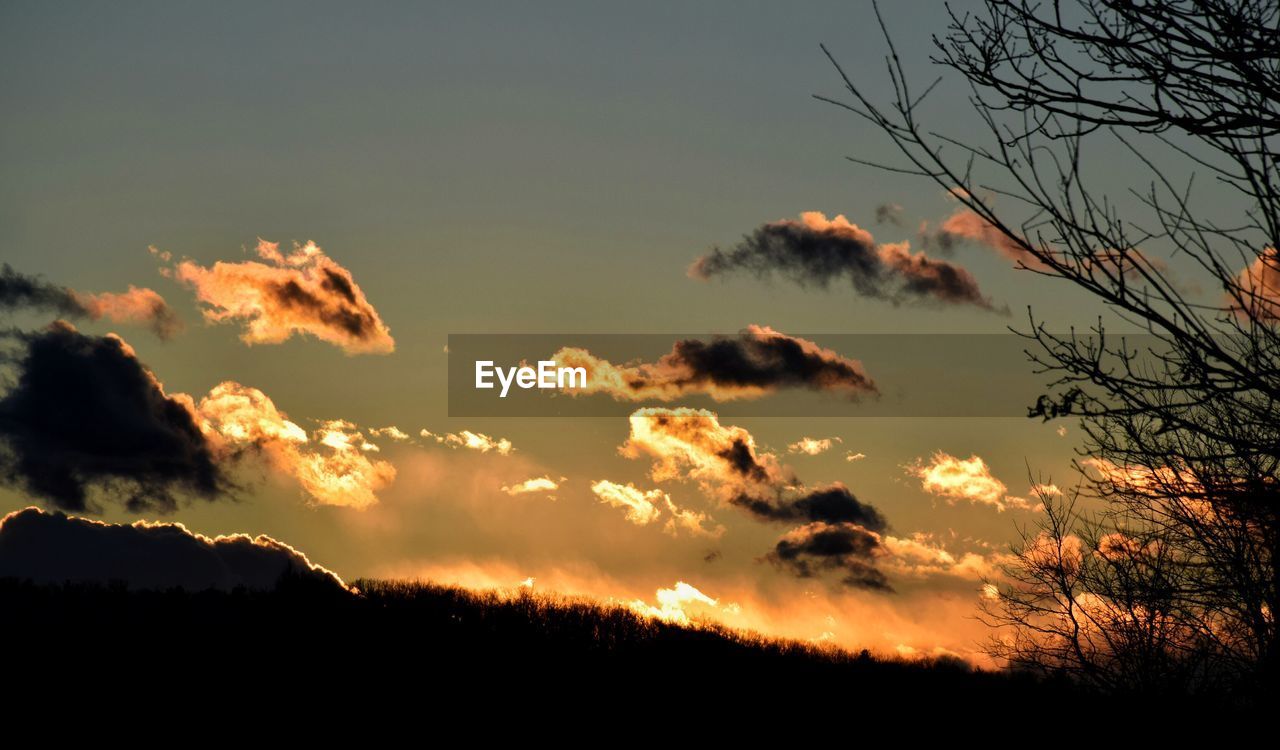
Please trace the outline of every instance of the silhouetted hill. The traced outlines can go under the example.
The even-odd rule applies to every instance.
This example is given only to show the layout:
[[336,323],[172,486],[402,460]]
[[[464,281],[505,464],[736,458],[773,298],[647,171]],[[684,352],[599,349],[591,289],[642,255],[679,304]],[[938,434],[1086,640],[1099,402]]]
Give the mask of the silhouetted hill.
[[91,584],[40,585],[8,579],[0,581],[0,633],[6,645],[6,677],[29,685],[48,679],[100,686],[120,675],[143,676],[158,689],[182,691],[224,680],[252,689],[266,683],[333,696],[372,691],[455,691],[502,703],[573,696],[606,702],[644,694],[660,703],[681,694],[703,708],[726,701],[748,711],[773,712],[784,707],[810,709],[834,706],[857,713],[915,708],[931,712],[1008,711],[1068,698],[1076,710],[1088,706],[1094,698],[1065,684],[1037,680],[1028,675],[977,671],[958,661],[903,662],[711,627],[687,627],[640,616],[627,609],[544,595],[502,595],[420,583],[372,580],[357,581],[360,596],[301,577],[285,579],[274,591],[145,591]]

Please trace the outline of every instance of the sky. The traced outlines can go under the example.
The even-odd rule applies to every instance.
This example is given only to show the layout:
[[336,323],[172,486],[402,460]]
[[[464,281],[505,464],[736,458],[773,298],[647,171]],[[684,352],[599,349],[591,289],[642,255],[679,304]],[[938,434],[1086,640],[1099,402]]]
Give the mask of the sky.
[[[533,587],[652,607],[662,616],[702,615],[764,632],[892,653],[955,653],[978,660],[984,629],[971,617],[1006,544],[1035,519],[1033,482],[1071,484],[1077,426],[1024,419],[724,417],[713,424],[750,435],[755,457],[806,488],[840,485],[882,514],[879,564],[894,592],[843,583],[843,568],[803,576],[768,555],[802,523],[765,522],[733,504],[731,482],[685,455],[663,476],[660,450],[635,439],[636,422],[627,418],[449,417],[447,336],[481,333],[731,334],[756,325],[823,343],[823,334],[1000,333],[1023,323],[1028,305],[1057,330],[1088,325],[1101,312],[1081,293],[1022,270],[979,241],[938,258],[964,268],[998,312],[978,304],[877,298],[843,283],[799,284],[738,270],[691,279],[690,264],[774,221],[818,232],[801,214],[818,211],[827,233],[838,214],[874,237],[875,253],[904,240],[920,251],[919,223],[938,227],[957,206],[936,186],[852,163],[845,156],[884,157],[887,144],[868,126],[811,94],[839,95],[839,80],[818,46],[823,42],[873,96],[887,95],[883,44],[869,3],[288,3],[0,3],[0,160],[0,258],[17,272],[87,294],[152,288],[185,324],[165,339],[129,317],[90,310],[70,322],[86,337],[116,332],[170,394],[189,394],[198,422],[214,435],[218,418],[199,403],[226,380],[262,392],[307,442],[274,436],[260,454],[236,459],[235,490],[135,512],[107,498],[91,517],[110,522],[177,521],[202,534],[266,533],[349,580],[370,576],[425,577],[472,586]],[[339,268],[375,324],[354,339],[314,321],[252,336],[250,314],[227,313],[237,289],[214,263],[238,264],[245,277]],[[940,2],[896,2],[883,7],[909,75],[931,81],[928,39],[947,25]],[[298,466],[342,451],[359,456],[376,476],[358,504],[322,498]],[[948,80],[925,107],[960,136],[979,134],[964,88]],[[0,512],[53,504],[18,481],[0,489]],[[1103,187],[1123,186],[1131,174],[1104,145],[1097,177]],[[5,323],[34,332],[57,318],[46,309],[15,309]],[[973,479],[962,491],[927,479],[939,466]],[[654,520],[640,524],[618,497],[650,503]],[[245,446],[218,432],[219,450]]]

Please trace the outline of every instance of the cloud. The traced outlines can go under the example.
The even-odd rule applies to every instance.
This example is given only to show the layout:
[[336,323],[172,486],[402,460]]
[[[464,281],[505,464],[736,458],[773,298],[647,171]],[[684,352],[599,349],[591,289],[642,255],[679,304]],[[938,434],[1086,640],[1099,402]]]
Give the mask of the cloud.
[[667,494],[658,489],[645,492],[629,484],[623,485],[606,480],[599,480],[592,483],[591,490],[601,502],[624,510],[627,520],[637,525],[646,525],[657,520],[660,514],[658,504]]
[[846,521],[862,524],[878,531],[886,526],[883,516],[874,507],[861,503],[843,484],[837,483],[824,487],[808,488],[801,485],[792,470],[779,462],[773,454],[757,450],[753,437],[743,428],[720,424],[716,415],[709,411],[685,408],[648,408],[638,410],[630,416],[631,433],[619,452],[630,459],[648,455],[654,459],[650,474],[656,482],[686,477],[698,482],[707,494],[767,521]]
[[720,424],[715,413],[701,409],[653,407],[636,410],[629,418],[630,434],[618,452],[628,458],[651,457],[654,462],[649,473],[656,482],[687,478],[698,482],[709,495],[727,501],[741,494],[771,494],[795,482],[794,474],[771,454],[757,452],[753,437],[745,429]]
[[181,261],[173,268],[173,277],[194,289],[197,299],[206,306],[203,311],[205,319],[212,322],[243,322],[242,340],[249,344],[279,344],[298,334],[307,334],[342,348],[347,354],[387,354],[394,350],[395,345],[388,329],[349,272],[327,256],[311,241],[286,255],[280,252],[277,243],[259,241],[256,252],[263,261],[217,262],[211,267],[203,267],[190,260]]
[[663,527],[663,531],[673,537],[679,536],[682,531],[694,536],[717,539],[723,535],[726,530],[724,526],[716,523],[712,517],[703,512],[677,506],[667,494],[664,499],[669,516]]
[[1032,509],[1032,505],[1024,498],[1009,496],[1007,486],[993,475],[985,461],[975,454],[968,459],[960,459],[938,450],[927,463],[919,461],[907,467],[909,473],[919,478],[925,491],[943,498],[950,504],[963,500],[976,504],[990,505],[1002,512],[1008,507],[1023,510]]
[[[806,577],[815,572],[843,568],[845,584],[883,589],[888,585],[877,579],[873,549],[879,548],[879,533],[887,530],[887,521],[875,507],[862,502],[841,483],[815,487],[803,487],[790,468],[780,463],[773,454],[757,451],[753,437],[740,427],[721,425],[714,414],[705,410],[650,408],[636,411],[630,418],[631,433],[619,452],[629,458],[648,456],[654,459],[650,474],[654,480],[688,479],[698,482],[704,492],[726,504],[743,510],[758,520],[777,523],[788,522],[805,524],[784,537],[767,557],[781,568]],[[838,553],[822,554],[834,537],[857,538],[857,548],[867,554]]]
[[82,512],[99,510],[89,495],[93,489],[100,499],[122,502],[129,510],[172,511],[180,493],[212,500],[231,486],[198,422],[191,399],[183,394],[167,395],[155,375],[140,362],[130,346],[113,333],[100,337],[81,334],[69,323],[58,321],[40,333],[9,335],[21,343],[23,351],[7,360],[17,370],[14,385],[0,400],[0,470],[5,480],[60,509]]
[[764,520],[779,521],[815,521],[835,523],[854,523],[874,531],[884,531],[888,525],[883,515],[873,506],[862,502],[843,484],[837,482],[827,486],[804,490],[799,494],[771,502],[749,497],[740,498],[734,501]]
[[[501,486],[501,491],[513,497],[518,495],[554,491],[560,487],[559,483],[548,476],[531,478],[515,484]],[[548,495],[549,499],[555,500],[554,496]]]
[[733,271],[749,271],[761,277],[778,273],[802,285],[814,285],[825,288],[834,280],[847,276],[858,294],[895,303],[962,304],[995,311],[995,306],[980,290],[976,280],[966,269],[946,261],[928,257],[924,252],[912,254],[908,243],[877,243],[871,233],[851,223],[842,215],[829,220],[820,212],[804,212],[799,221],[784,220],[763,225],[730,249],[715,248],[692,264],[688,272],[689,277],[704,280]]
[[886,535],[881,540],[887,553],[880,565],[898,576],[918,578],[945,576],[976,582],[994,580],[1002,576],[1002,566],[1014,560],[1010,554],[989,551],[979,552],[971,551],[953,552],[945,548],[932,534],[916,533],[904,538]]
[[184,324],[159,293],[147,288],[140,288],[130,285],[126,293],[101,293],[80,295],[79,299],[90,319],[105,319],[118,323],[146,324],[160,339],[168,339],[182,330]]
[[933,240],[946,249],[962,242],[969,241],[979,243],[995,250],[1004,257],[1027,268],[1038,269],[1046,269],[1045,265],[1040,261],[1020,243],[1011,239],[980,215],[966,207],[960,207],[944,220]]
[[664,532],[672,536],[679,536],[682,531],[694,536],[719,538],[726,530],[706,514],[695,510],[681,508],[670,498],[669,494],[660,489],[644,491],[629,483],[624,485],[606,480],[599,480],[591,484],[591,490],[602,503],[624,510],[626,519],[642,527],[665,517]]
[[818,439],[805,436],[788,446],[788,452],[793,453],[801,453],[812,456],[816,456],[829,450],[836,444],[843,442],[839,437],[824,438]]
[[672,350],[653,363],[615,365],[580,348],[562,348],[551,357],[559,367],[582,367],[587,373],[587,388],[565,389],[574,394],[608,393],[616,400],[637,401],[652,399],[668,401],[691,394],[705,394],[717,401],[759,397],[784,388],[800,388],[840,394],[852,398],[877,392],[876,386],[859,361],[847,358],[807,340],[778,332],[766,326],[751,325],[736,338],[718,337],[709,342],[692,339],[676,341]]
[[903,208],[900,204],[886,203],[877,206],[875,210],[875,220],[877,224],[889,224],[899,227],[903,226]]
[[848,462],[852,462],[861,460],[866,458],[866,454],[861,452],[856,452],[850,451],[846,453],[845,460]]
[[69,288],[47,283],[37,278],[17,273],[7,263],[0,265],[0,309],[12,310],[23,309],[36,309],[68,316],[87,316],[87,311],[80,302],[78,295]]
[[[1210,494],[1195,473],[1188,468],[1178,464],[1177,459],[1171,457],[1168,464],[1163,466],[1121,465],[1104,458],[1088,457],[1080,461],[1081,467],[1091,472],[1090,476],[1095,476],[1120,491],[1159,500],[1174,497],[1181,497],[1180,501],[1187,509],[1209,504],[1205,498]],[[1047,494],[1060,494],[1057,488],[1049,485],[1052,491]]]
[[1273,320],[1280,319],[1280,255],[1274,247],[1268,247],[1238,275],[1237,282],[1241,290],[1243,309],[1236,310],[1237,314],[1249,313],[1261,320]]
[[1059,569],[1069,575],[1076,573],[1084,561],[1086,545],[1079,537],[1073,534],[1067,534],[1059,539],[1042,530],[1037,536],[1023,543],[1020,553],[1020,564],[1043,570]]
[[0,266],[0,310],[32,309],[52,312],[62,316],[98,320],[105,319],[116,323],[148,325],[159,338],[167,339],[182,329],[182,322],[160,294],[149,288],[141,288],[130,285],[126,293],[82,293],[66,287],[48,283],[37,278],[17,273],[6,263]]
[[160,381],[137,358],[132,348],[117,336],[89,337],[60,321],[40,334],[12,334],[25,345],[25,352],[11,361],[19,372],[15,385],[0,401],[0,467],[6,480],[59,509],[80,512],[100,512],[97,500],[118,501],[131,511],[174,511],[180,494],[212,499],[231,490],[230,466],[250,449],[266,456],[270,465],[294,477],[316,502],[365,508],[376,501],[376,492],[394,480],[395,468],[385,461],[370,460],[364,452],[376,449],[348,421],[325,421],[312,435],[286,417],[262,391],[229,381],[219,384],[197,405],[188,394],[166,394]]
[[272,400],[260,390],[227,380],[216,386],[199,404],[197,413],[204,430],[228,452],[251,447],[264,455],[272,467],[294,478],[316,503],[365,509],[377,503],[377,493],[391,484],[396,476],[395,466],[386,461],[369,458],[365,452],[376,451],[354,424],[343,420],[325,420],[311,435],[279,411]]
[[[1051,271],[1050,267],[1042,261],[1022,243],[1009,237],[977,213],[965,207],[961,207],[951,214],[932,236],[922,231],[926,246],[935,243],[946,251],[963,242],[974,242],[995,250],[1000,255],[1014,262],[1016,266],[1041,271]],[[1091,275],[1095,273],[1138,281],[1142,280],[1142,272],[1145,268],[1158,274],[1168,283],[1183,292],[1199,292],[1194,286],[1181,283],[1177,280],[1166,262],[1159,258],[1145,254],[1137,247],[1122,252],[1114,249],[1101,249],[1081,257],[1078,265],[1081,272]],[[1054,252],[1050,247],[1041,247],[1040,252],[1046,254]],[[1064,262],[1068,259],[1057,253]]]
[[836,571],[842,575],[842,582],[850,587],[892,591],[884,573],[877,568],[876,562],[884,553],[879,535],[854,523],[837,523],[815,522],[797,528],[786,534],[766,557],[774,565],[802,578],[812,577],[821,572]]
[[376,437],[384,437],[397,442],[405,442],[411,439],[407,433],[395,426],[392,425],[381,428],[374,428],[369,431],[371,436]]
[[657,589],[655,597],[657,602],[656,606],[650,604],[641,599],[632,600],[628,606],[634,611],[642,615],[676,623],[689,624],[690,618],[687,608],[691,605],[700,605],[715,609],[719,603],[717,599],[712,598],[693,586],[682,581],[677,581],[673,587]]
[[419,433],[421,437],[433,439],[439,443],[455,449],[462,448],[473,450],[483,453],[495,452],[499,455],[508,456],[515,450],[510,440],[503,438],[497,438],[481,433],[464,430],[454,433],[433,433],[423,428]]
[[55,584],[68,581],[106,583],[123,582],[135,589],[169,589],[178,586],[194,592],[209,589],[230,590],[241,586],[252,589],[273,589],[286,573],[338,588],[346,587],[336,574],[310,562],[302,552],[269,537],[238,534],[211,538],[191,532],[180,524],[139,521],[129,525],[104,523],[31,507],[8,514],[0,520],[0,578],[11,577],[43,584]]
[[394,482],[397,473],[395,467],[388,461],[368,458],[364,452],[375,448],[364,441],[363,437],[352,424],[343,420],[329,420],[315,434],[319,443],[327,448],[328,452],[314,451],[298,452],[299,461],[294,469],[295,475],[306,492],[318,503],[365,509],[379,502],[377,493]]

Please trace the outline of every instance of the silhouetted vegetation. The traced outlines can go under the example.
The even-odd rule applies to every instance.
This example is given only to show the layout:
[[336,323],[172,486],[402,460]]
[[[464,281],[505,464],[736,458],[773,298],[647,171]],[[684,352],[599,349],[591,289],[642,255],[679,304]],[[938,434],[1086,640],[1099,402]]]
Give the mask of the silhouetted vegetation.
[[146,676],[165,691],[181,691],[216,680],[279,680],[334,695],[359,691],[432,690],[480,683],[485,691],[546,698],[549,688],[602,698],[661,688],[652,698],[691,693],[716,702],[750,694],[769,712],[781,704],[841,705],[860,712],[872,707],[907,709],[929,703],[941,710],[1014,709],[1051,696],[1068,697],[1086,706],[1091,695],[1066,685],[1022,674],[979,671],[956,659],[909,662],[708,626],[690,627],[641,616],[624,607],[536,593],[477,592],[420,582],[362,580],[357,595],[299,578],[284,580],[275,591],[144,591],[90,584],[41,585],[0,579],[0,630],[4,637],[6,676],[12,681],[71,678],[83,685],[125,673]]
[[[1026,271],[1061,281],[1093,297],[1100,317],[1089,333],[1056,334],[1028,309],[1028,356],[1049,390],[1030,410],[1031,417],[1079,419],[1079,491],[1041,496],[1047,510],[1038,526],[1026,530],[985,617],[998,630],[989,650],[1001,659],[1042,673],[1063,675],[1114,693],[1259,697],[1280,691],[1280,452],[1280,150],[1280,45],[1275,44],[1280,5],[1262,0],[1078,0],[1062,3],[986,0],[973,12],[953,11],[947,32],[933,40],[932,60],[958,76],[981,127],[981,137],[955,137],[926,124],[928,94],[943,82],[911,91],[897,48],[885,30],[892,98],[877,103],[853,73],[836,65],[848,98],[832,102],[862,117],[886,136],[899,161],[875,166],[922,178],[949,192],[991,245]],[[1116,191],[1097,169],[1104,165],[1117,174],[1125,154],[1131,157],[1129,189]],[[1156,343],[1139,345],[1114,328],[1144,334]],[[1169,266],[1176,257],[1194,276],[1189,280]]]

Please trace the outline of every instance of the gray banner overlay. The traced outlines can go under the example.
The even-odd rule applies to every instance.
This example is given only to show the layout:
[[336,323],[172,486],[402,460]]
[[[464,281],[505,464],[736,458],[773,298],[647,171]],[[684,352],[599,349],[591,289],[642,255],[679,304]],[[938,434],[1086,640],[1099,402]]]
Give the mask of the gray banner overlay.
[[[450,417],[617,417],[650,406],[706,408],[723,416],[820,417],[1023,417],[1046,388],[1046,376],[1036,374],[1026,352],[1037,344],[1012,334],[788,334],[787,339],[808,341],[842,358],[859,363],[875,388],[839,391],[802,381],[780,385],[759,397],[718,400],[705,393],[682,393],[676,398],[619,399],[606,392],[583,395],[554,388],[520,388],[514,380],[503,398],[498,376],[489,374],[490,389],[476,389],[476,362],[492,362],[485,373],[525,365],[535,369],[564,347],[576,347],[616,366],[657,363],[679,341],[744,340],[744,334],[449,334],[448,407]],[[1151,336],[1125,337],[1130,346],[1159,343]]]

